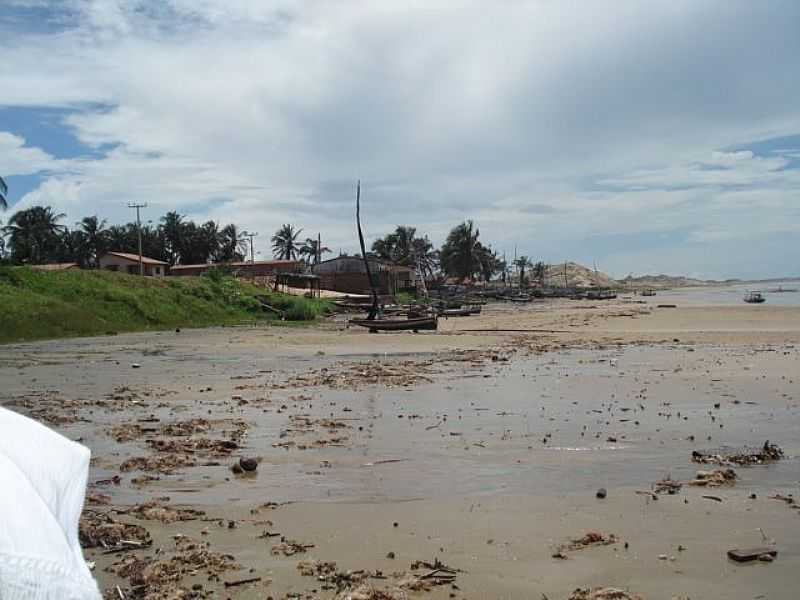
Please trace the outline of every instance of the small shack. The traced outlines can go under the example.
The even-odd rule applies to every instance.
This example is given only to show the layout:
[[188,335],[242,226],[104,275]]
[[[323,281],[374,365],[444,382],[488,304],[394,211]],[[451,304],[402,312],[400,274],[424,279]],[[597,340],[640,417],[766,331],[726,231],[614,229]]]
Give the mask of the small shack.
[[[353,294],[369,294],[371,289],[363,258],[359,256],[340,256],[318,263],[312,267],[313,273],[319,276],[321,289]],[[411,268],[382,261],[375,258],[368,258],[369,265],[374,284],[380,295],[393,295],[402,291],[414,292],[416,285],[415,274]]]
[[140,273],[139,265],[141,260],[143,275],[150,276],[160,277],[165,275],[169,265],[167,262],[136,254],[121,252],[108,252],[99,257],[98,261],[100,268],[112,271],[119,271],[136,275]]
[[298,290],[302,290],[305,296],[318,298],[321,296],[320,285],[320,277],[312,274],[298,273],[278,273],[275,278],[275,291],[293,294],[297,294]]

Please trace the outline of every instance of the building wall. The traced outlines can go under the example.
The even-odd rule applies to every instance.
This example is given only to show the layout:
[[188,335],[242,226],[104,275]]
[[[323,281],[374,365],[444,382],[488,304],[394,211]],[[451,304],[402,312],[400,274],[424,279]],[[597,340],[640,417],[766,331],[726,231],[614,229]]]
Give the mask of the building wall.
[[[138,261],[131,261],[125,258],[109,255],[100,256],[99,263],[100,268],[103,269],[131,274],[139,275],[139,265]],[[155,265],[144,263],[143,266],[145,276],[165,276],[165,265]]]
[[174,267],[169,273],[174,276],[198,276],[216,267],[228,267],[233,275],[240,277],[268,277],[280,272],[293,272],[297,271],[301,268],[302,263],[298,261],[293,261],[281,264],[269,263],[236,263],[226,264],[191,265]]

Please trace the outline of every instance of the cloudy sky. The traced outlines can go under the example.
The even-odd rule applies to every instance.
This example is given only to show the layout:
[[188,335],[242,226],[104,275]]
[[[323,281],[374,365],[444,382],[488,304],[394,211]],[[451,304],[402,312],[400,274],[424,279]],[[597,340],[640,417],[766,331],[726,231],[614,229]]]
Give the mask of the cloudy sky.
[[67,224],[92,213],[113,222],[130,220],[129,202],[148,202],[147,220],[174,209],[197,220],[214,219],[260,232],[257,249],[269,256],[268,236],[283,222],[297,224],[335,250],[356,250],[353,220],[355,179],[362,179],[366,231],[373,238],[400,224],[413,225],[439,243],[454,224],[471,217],[495,249],[550,261],[577,260],[618,276],[663,271],[713,277],[800,275],[800,6],[796,0],[759,2],[730,0],[461,2],[411,1],[319,2],[305,0],[1,0],[0,13],[0,173],[8,180],[12,210],[45,203],[67,214]]

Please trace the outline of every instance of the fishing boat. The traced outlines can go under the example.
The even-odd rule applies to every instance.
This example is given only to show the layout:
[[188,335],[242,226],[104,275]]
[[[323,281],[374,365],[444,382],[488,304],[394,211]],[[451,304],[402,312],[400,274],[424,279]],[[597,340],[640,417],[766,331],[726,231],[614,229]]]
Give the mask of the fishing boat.
[[764,303],[765,299],[760,291],[748,291],[744,297],[744,301],[747,303]]
[[482,310],[482,305],[480,304],[472,304],[468,307],[471,315],[481,314]]
[[769,289],[768,292],[771,293],[794,293],[798,291],[796,288],[784,288],[781,286],[776,287],[778,288]]
[[348,323],[368,328],[370,332],[387,331],[405,331],[436,330],[438,325],[436,316],[426,317],[402,319],[377,319],[373,320],[363,319],[351,319]]
[[656,291],[652,289],[646,289],[641,291],[641,296],[656,296]]
[[507,298],[512,302],[521,303],[526,303],[531,301],[531,297],[526,295],[519,295],[515,296],[511,296]]
[[591,300],[608,300],[617,298],[617,294],[611,290],[589,290],[586,295],[586,299]]
[[471,308],[465,308],[461,308],[453,309],[448,309],[440,310],[439,315],[445,317],[458,317],[469,316],[473,314]]

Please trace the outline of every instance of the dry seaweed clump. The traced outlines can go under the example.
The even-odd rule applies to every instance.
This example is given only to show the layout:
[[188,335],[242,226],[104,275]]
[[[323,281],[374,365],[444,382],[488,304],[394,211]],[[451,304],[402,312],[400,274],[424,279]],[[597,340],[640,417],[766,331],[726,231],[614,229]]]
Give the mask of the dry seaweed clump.
[[226,456],[238,448],[238,444],[230,440],[221,440],[204,437],[191,437],[186,439],[151,439],[146,441],[149,447],[158,452],[185,454],[191,454],[200,452],[220,456]]
[[783,450],[778,446],[767,441],[761,448],[745,447],[737,449],[696,450],[692,452],[692,461],[699,463],[725,465],[733,464],[742,466],[764,464],[782,459],[784,455]]
[[176,539],[176,550],[172,556],[162,558],[129,556],[111,565],[107,570],[128,581],[130,588],[126,597],[138,600],[176,600],[201,597],[196,591],[190,591],[182,585],[184,577],[195,575],[199,572],[205,572],[209,581],[219,581],[220,575],[227,571],[240,569],[232,556],[210,551],[208,544],[196,542],[181,536]]
[[143,520],[155,520],[165,523],[171,523],[181,521],[195,520],[204,516],[205,512],[193,509],[173,507],[165,504],[170,498],[160,498],[136,505],[126,510],[117,512],[131,515]]
[[601,588],[576,588],[568,598],[568,600],[644,600],[642,596],[625,591],[620,589],[607,587]]
[[195,466],[196,462],[192,457],[179,454],[163,454],[163,455],[148,457],[132,457],[124,461],[120,466],[120,471],[125,472],[136,470],[157,472],[165,474],[170,474],[181,468]]
[[573,539],[567,544],[563,545],[558,549],[561,551],[571,551],[580,550],[589,547],[610,545],[618,542],[619,541],[616,535],[612,534],[606,535],[600,532],[594,531],[589,531],[582,537]]
[[390,365],[377,362],[366,362],[343,366],[339,370],[326,368],[312,370],[305,374],[296,376],[287,382],[285,387],[313,387],[324,386],[333,389],[358,389],[365,386],[378,384],[390,387],[402,387],[432,382],[430,375],[434,374],[434,361],[409,361],[394,362]]
[[145,547],[151,545],[151,539],[147,530],[140,525],[124,523],[114,520],[109,514],[92,511],[84,511],[79,521],[79,538],[82,548],[94,548],[99,547],[107,549]]
[[726,469],[715,469],[711,471],[698,471],[694,480],[688,482],[689,485],[703,487],[716,487],[724,485],[734,485],[737,478],[737,475],[733,469],[728,468]]

